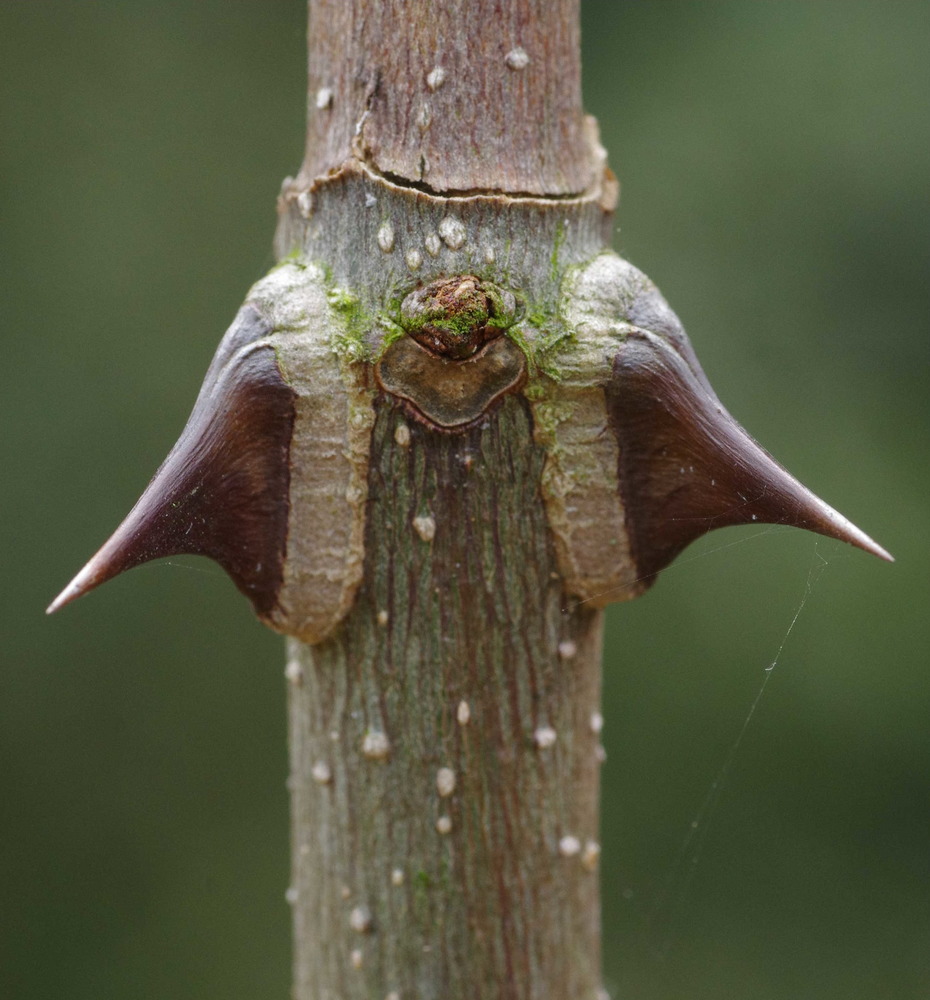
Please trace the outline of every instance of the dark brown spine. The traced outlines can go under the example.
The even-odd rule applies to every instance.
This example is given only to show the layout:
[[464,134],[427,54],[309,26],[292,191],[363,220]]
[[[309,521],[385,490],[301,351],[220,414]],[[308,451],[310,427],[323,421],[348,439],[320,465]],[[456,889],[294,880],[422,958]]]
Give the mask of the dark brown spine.
[[618,351],[607,390],[608,414],[619,444],[619,478],[631,540],[631,551],[641,578],[651,581],[683,548],[712,529],[743,524],[780,524],[805,529],[847,542],[890,561],[890,554],[810,491],[764,450],[729,414],[711,390],[692,353],[655,335],[632,335]]
[[48,609],[52,612],[122,572],[157,558],[179,554],[205,555],[221,564],[261,617],[273,612],[282,579],[288,516],[289,449],[294,419],[294,393],[283,379],[271,346],[252,343],[272,331],[269,323],[251,305],[245,305],[221,343],[189,419],[180,438],[134,507],[113,535]]

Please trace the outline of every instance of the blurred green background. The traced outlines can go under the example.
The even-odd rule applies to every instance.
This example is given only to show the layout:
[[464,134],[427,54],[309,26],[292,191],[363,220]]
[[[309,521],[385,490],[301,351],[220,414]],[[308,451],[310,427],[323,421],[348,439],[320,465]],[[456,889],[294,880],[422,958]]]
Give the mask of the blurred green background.
[[[814,536],[777,529],[718,532],[690,550],[644,600],[611,609],[606,659],[603,866],[606,983],[621,1000],[930,997],[930,689],[928,607],[928,335],[930,331],[930,4],[898,0],[588,3],[584,6],[585,92],[623,186],[615,246],[657,281],[685,322],[712,381],[733,412],[792,470],[899,556],[894,567]],[[290,983],[283,643],[254,622],[244,600],[215,566],[192,558],[142,567],[48,621],[41,610],[127,511],[181,429],[215,346],[249,285],[269,267],[277,186],[301,162],[304,107],[304,12],[302,0],[52,3],[35,0],[0,4],[0,223],[2,596],[0,622],[0,996],[14,998],[285,998]],[[733,748],[774,658],[779,660],[737,749]]]

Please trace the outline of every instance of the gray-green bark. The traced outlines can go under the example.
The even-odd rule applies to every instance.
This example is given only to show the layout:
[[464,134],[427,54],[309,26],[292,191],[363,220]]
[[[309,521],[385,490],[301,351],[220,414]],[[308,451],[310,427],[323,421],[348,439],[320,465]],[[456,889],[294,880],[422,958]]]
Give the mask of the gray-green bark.
[[318,645],[289,641],[295,992],[296,1000],[582,998],[599,997],[598,819],[600,611],[568,594],[544,502],[545,435],[527,397],[511,396],[468,431],[448,435],[419,423],[372,385],[369,363],[387,338],[403,294],[442,275],[475,274],[518,292],[540,341],[558,324],[560,287],[567,268],[593,258],[607,243],[614,190],[592,128],[580,109],[576,3],[519,2],[500,10],[488,0],[464,4],[412,3],[399,20],[385,5],[311,0],[308,156],[298,178],[283,185],[277,253],[320,263],[334,288],[329,300],[346,313],[341,352],[356,389],[374,399],[361,583],[349,616]]
[[404,4],[365,0],[310,0],[308,41],[309,85],[307,147],[301,178],[308,183],[353,158],[372,165],[384,176],[440,194],[494,192],[552,197],[574,196],[599,184],[599,166],[584,150],[586,125],[581,102],[579,0],[405,0]]
[[538,486],[544,456],[533,440],[527,404],[512,396],[485,428],[441,437],[408,421],[391,403],[380,406],[374,432],[364,583],[348,621],[333,639],[314,647],[291,640],[289,654],[297,998],[415,997],[526,998],[595,997],[599,985],[598,820],[600,612],[565,603]]

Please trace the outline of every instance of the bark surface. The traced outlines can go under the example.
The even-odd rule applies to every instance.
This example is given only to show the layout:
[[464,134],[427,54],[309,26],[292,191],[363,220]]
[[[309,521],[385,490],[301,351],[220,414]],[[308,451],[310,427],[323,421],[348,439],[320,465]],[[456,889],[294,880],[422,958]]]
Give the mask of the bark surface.
[[331,641],[312,647],[292,640],[290,650],[296,971],[299,998],[400,996],[424,998],[595,997],[599,983],[597,852],[598,809],[600,612],[565,605],[538,486],[544,456],[533,440],[526,403],[512,396],[485,427],[443,436],[412,423],[391,403],[380,404],[373,437],[365,581],[347,624]]
[[[450,434],[412,419],[399,402],[376,393],[368,482],[363,578],[353,609],[328,640],[315,645],[289,641],[295,998],[303,1000],[382,998],[468,1000],[595,998],[601,994],[597,862],[601,614],[566,595],[540,488],[545,456],[527,399],[509,395],[468,430]],[[555,316],[564,271],[605,248],[615,187],[580,101],[578,17],[576,0],[393,5],[310,0],[308,150],[301,173],[283,187],[276,249],[320,263],[367,318],[437,276],[473,273],[511,289],[543,313]],[[384,338],[361,329],[359,344]]]
[[581,104],[578,0],[475,0],[452,2],[409,0],[403,4],[337,0],[310,0],[308,41],[309,83],[307,150],[302,176],[309,181],[355,157],[389,178],[438,193],[501,192],[549,197],[577,196],[597,183],[597,164],[583,154],[585,122]]

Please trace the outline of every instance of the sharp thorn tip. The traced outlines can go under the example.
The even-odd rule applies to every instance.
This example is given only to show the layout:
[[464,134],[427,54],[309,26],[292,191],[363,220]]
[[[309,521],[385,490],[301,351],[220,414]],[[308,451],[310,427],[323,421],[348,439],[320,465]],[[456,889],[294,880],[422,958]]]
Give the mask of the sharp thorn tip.
[[71,593],[71,585],[69,585],[52,601],[45,611],[46,615],[52,615],[58,611],[76,597],[77,593]]
[[893,555],[877,543],[870,539],[869,540],[871,545],[864,549],[867,551],[885,561],[893,564],[896,561]]
[[102,580],[94,578],[94,570],[95,558],[82,569],[50,604],[45,611],[46,615],[52,615],[96,586]]

